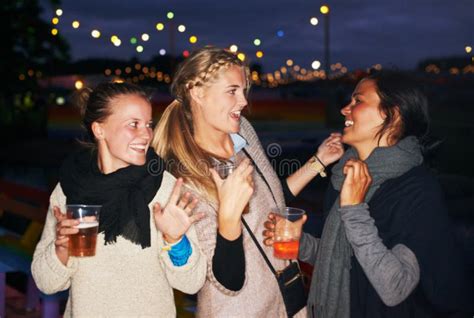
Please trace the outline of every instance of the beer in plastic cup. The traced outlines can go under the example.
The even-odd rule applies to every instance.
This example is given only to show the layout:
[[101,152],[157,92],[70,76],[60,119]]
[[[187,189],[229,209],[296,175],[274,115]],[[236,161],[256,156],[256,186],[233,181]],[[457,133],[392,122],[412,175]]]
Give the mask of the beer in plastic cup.
[[275,214],[276,221],[275,226],[273,249],[274,249],[274,256],[281,259],[298,259],[299,241],[301,236],[302,224],[303,226],[302,218],[305,213],[305,211],[301,209],[289,207],[285,207],[280,212]]
[[87,256],[95,256],[99,219],[99,215],[102,205],[91,205],[76,204],[72,205],[67,205],[67,219],[77,219],[81,222],[76,227],[80,231],[77,233],[69,236],[68,251],[70,256],[82,257]]

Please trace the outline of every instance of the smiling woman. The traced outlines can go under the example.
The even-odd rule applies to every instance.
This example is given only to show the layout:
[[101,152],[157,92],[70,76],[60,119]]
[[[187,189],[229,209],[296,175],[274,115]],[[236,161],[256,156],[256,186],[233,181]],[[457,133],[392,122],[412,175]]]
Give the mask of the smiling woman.
[[[50,206],[42,237],[35,250],[32,266],[32,274],[39,289],[46,293],[53,293],[69,288],[69,298],[64,316],[99,317],[170,317],[176,315],[172,289],[178,289],[186,293],[196,293],[204,282],[206,266],[197,244],[197,239],[191,227],[193,223],[200,219],[200,214],[190,215],[198,202],[187,194],[180,197],[182,180],[175,181],[168,173],[151,173],[148,167],[152,164],[164,167],[161,158],[149,147],[152,135],[152,109],[145,92],[136,86],[124,83],[103,83],[93,90],[86,90],[81,94],[83,123],[93,141],[90,148],[82,149],[65,160],[60,170],[60,182],[51,195]],[[70,236],[79,233],[79,221],[66,218],[65,211],[66,204],[101,205],[95,257],[71,257],[68,250]]]

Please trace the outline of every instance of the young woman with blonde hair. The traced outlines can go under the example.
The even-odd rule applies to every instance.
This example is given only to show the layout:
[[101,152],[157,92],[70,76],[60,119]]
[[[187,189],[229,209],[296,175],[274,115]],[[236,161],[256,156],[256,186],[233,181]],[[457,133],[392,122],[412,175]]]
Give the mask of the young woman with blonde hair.
[[[277,211],[285,206],[284,190],[266,155],[252,126],[240,113],[247,105],[247,94],[249,87],[249,70],[233,53],[218,48],[206,47],[191,54],[179,67],[174,77],[171,89],[176,99],[165,111],[156,129],[152,144],[158,153],[167,161],[169,170],[177,177],[182,177],[187,185],[197,193],[200,199],[197,209],[206,213],[207,217],[195,225],[198,237],[208,262],[207,281],[198,295],[197,315],[201,317],[286,317],[286,310],[275,278],[246,230],[242,230],[242,216],[257,239],[261,241],[264,221],[270,211]],[[314,160],[307,163],[284,184],[290,193],[295,195],[323,169],[321,164],[318,169],[310,168],[318,165]],[[334,134],[323,142],[316,155],[326,166],[338,159],[343,153],[339,134]],[[239,164],[234,172],[223,181],[212,167],[219,163],[232,163]],[[286,261],[275,258],[271,248],[263,248],[275,269],[281,270],[287,266]],[[307,312],[303,309],[296,316],[305,316]],[[250,212],[242,214],[248,204]]]

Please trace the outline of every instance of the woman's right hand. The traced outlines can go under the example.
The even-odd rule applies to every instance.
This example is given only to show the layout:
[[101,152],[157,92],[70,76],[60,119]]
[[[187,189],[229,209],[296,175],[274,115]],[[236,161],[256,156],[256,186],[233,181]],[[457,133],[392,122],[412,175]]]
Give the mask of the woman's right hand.
[[79,232],[79,229],[73,227],[79,225],[79,220],[67,219],[66,214],[63,214],[57,206],[53,206],[53,213],[56,219],[56,230],[55,247],[56,255],[63,265],[66,265],[69,257],[68,253],[68,249],[69,235],[75,234]]
[[217,189],[219,202],[218,221],[219,231],[222,236],[229,240],[235,240],[240,236],[241,232],[240,218],[245,207],[248,203],[253,193],[253,182],[252,177],[253,167],[248,159],[244,159],[239,165],[226,179],[221,179],[217,172],[213,169],[210,170]]

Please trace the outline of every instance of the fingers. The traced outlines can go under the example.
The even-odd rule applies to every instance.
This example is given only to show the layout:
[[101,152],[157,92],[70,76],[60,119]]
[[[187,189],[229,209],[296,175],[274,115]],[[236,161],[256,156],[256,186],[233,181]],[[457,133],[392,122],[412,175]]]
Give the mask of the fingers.
[[158,202],[153,205],[153,211],[154,215],[160,215],[164,212],[163,211],[160,204]]
[[183,183],[183,179],[182,178],[178,178],[178,179],[176,182],[171,195],[170,200],[169,202],[173,204],[177,204],[180,197],[181,189]]
[[54,206],[53,209],[53,213],[58,223],[59,222],[63,220],[66,219],[66,215],[61,212],[58,206]]
[[221,186],[224,181],[219,175],[215,169],[214,168],[210,168],[209,170],[211,174],[211,176],[214,182],[218,188]]
[[192,224],[199,221],[205,217],[206,217],[206,214],[203,212],[198,212],[200,213],[196,213],[191,216],[190,217],[189,219]]
[[192,212],[197,205],[198,203],[198,199],[196,198],[190,198],[189,204],[185,207],[184,211],[189,215],[191,215]]

